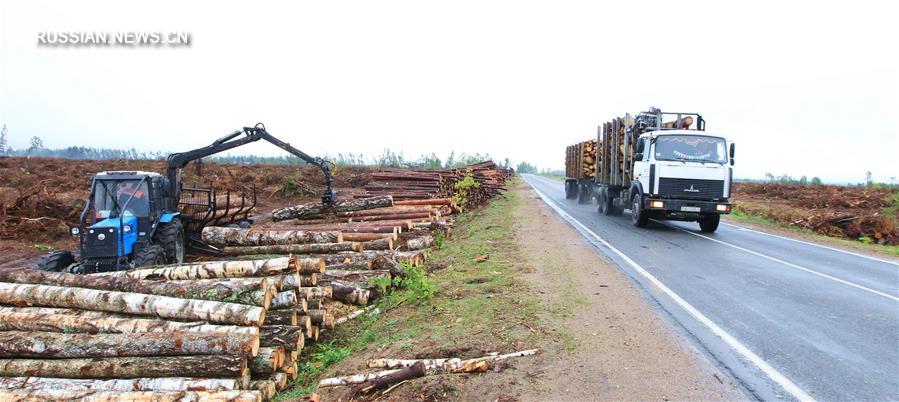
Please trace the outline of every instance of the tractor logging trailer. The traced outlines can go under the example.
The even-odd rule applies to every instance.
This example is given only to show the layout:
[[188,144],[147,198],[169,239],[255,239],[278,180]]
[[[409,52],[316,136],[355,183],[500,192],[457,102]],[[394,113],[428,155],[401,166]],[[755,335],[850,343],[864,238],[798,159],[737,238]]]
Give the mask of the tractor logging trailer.
[[621,215],[626,207],[630,210],[634,226],[645,227],[649,219],[691,221],[698,222],[703,232],[714,232],[719,225],[720,215],[730,213],[732,206],[730,202],[735,145],[722,136],[705,132],[705,119],[697,113],[667,113],[655,108],[634,116],[627,114],[600,125],[596,139],[569,146],[566,151],[566,197],[585,204],[596,198],[599,213],[606,215]]
[[63,250],[54,251],[42,257],[38,263],[38,268],[47,271],[67,271],[73,273],[87,273],[122,270],[142,266],[183,262],[187,248],[215,255],[222,255],[219,250],[204,243],[201,238],[202,229],[209,225],[227,225],[237,223],[244,228],[252,222],[247,218],[256,203],[256,194],[232,197],[230,190],[223,197],[210,188],[184,188],[181,171],[191,162],[253,142],[264,140],[321,169],[324,175],[323,205],[327,208],[333,205],[335,193],[331,186],[330,163],[320,158],[313,157],[274,137],[260,124],[232,132],[205,147],[168,156],[166,174],[136,171],[107,171],[96,174],[91,180],[90,192],[78,225],[70,228],[72,235],[79,236],[79,253]]

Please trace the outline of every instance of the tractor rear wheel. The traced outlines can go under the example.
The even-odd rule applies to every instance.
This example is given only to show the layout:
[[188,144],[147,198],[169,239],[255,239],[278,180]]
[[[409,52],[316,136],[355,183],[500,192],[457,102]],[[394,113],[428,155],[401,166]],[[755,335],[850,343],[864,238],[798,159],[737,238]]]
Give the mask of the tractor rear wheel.
[[183,227],[179,219],[175,218],[171,222],[165,223],[160,223],[159,227],[154,235],[154,242],[164,248],[166,260],[171,263],[183,263],[185,255],[185,237]]
[[72,252],[65,250],[55,250],[41,257],[37,264],[37,269],[50,272],[61,272],[76,261]]
[[165,250],[160,245],[147,245],[135,254],[133,262],[135,267],[161,265],[165,265],[166,259]]

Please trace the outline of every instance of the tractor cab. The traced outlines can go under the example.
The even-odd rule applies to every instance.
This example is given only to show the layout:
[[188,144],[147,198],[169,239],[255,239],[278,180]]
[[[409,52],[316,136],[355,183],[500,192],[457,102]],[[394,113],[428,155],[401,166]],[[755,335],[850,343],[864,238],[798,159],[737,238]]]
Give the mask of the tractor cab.
[[[161,224],[170,224],[180,213],[169,209],[172,204],[168,193],[168,180],[158,173],[137,171],[107,171],[94,175],[87,206],[81,216],[79,227],[72,228],[72,234],[79,235],[83,269],[90,271],[108,271],[148,264],[166,263],[165,251],[153,246],[152,241]],[[177,260],[183,260],[183,233],[178,251]]]

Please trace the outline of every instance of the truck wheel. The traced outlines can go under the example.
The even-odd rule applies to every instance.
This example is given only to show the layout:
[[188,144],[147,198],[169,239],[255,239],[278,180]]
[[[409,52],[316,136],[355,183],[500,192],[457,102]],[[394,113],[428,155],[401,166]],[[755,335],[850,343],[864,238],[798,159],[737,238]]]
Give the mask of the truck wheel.
[[642,204],[642,196],[639,194],[635,194],[633,198],[631,209],[632,221],[633,225],[639,227],[646,227],[648,220],[648,213],[643,209]]
[[165,250],[160,245],[147,245],[135,254],[133,262],[135,267],[165,265],[166,259]]
[[706,215],[698,221],[702,232],[710,233],[715,232],[719,225],[720,219],[720,215],[716,214],[712,214],[710,215]]
[[566,180],[565,185],[566,200],[567,199],[572,199],[576,197],[576,190],[575,186],[573,182],[569,180]]
[[614,212],[615,207],[613,203],[614,199],[606,192],[603,196],[603,213],[607,216],[615,216],[615,210]]
[[591,195],[590,188],[587,186],[583,186],[579,185],[578,188],[579,189],[578,194],[578,203],[581,204],[585,204],[589,202],[591,197]]
[[175,218],[171,222],[165,223],[161,223],[154,236],[155,243],[161,245],[165,252],[166,260],[171,263],[183,263],[185,255],[185,237],[183,227],[179,219]]
[[75,258],[71,251],[63,250],[56,250],[58,251],[53,251],[41,257],[37,264],[37,269],[42,271],[55,272],[61,272],[74,263],[75,263]]

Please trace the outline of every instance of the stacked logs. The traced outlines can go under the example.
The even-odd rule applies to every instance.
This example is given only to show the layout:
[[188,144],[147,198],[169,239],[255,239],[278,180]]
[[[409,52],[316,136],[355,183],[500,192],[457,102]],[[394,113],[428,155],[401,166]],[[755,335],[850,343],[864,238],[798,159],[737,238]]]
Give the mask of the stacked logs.
[[475,204],[481,204],[491,197],[505,190],[505,181],[511,177],[513,173],[511,169],[499,168],[492,160],[479,163],[467,165],[459,168],[424,170],[386,169],[372,174],[372,181],[365,186],[366,191],[373,196],[381,196],[390,195],[396,200],[418,200],[440,198],[451,198],[455,192],[455,184],[464,179],[469,173],[480,185],[475,191]]
[[566,152],[566,177],[581,179],[594,177],[597,170],[597,139],[592,139],[587,141],[572,145],[567,147]]
[[329,325],[334,319],[317,308],[330,293],[329,288],[301,287],[300,273],[323,272],[325,262],[320,258],[290,257],[245,261],[225,261],[142,269],[91,275],[78,275],[22,269],[0,270],[0,399],[77,399],[85,395],[111,399],[174,400],[179,398],[229,400],[267,400],[297,376],[296,360],[306,338],[315,339],[318,325]]

